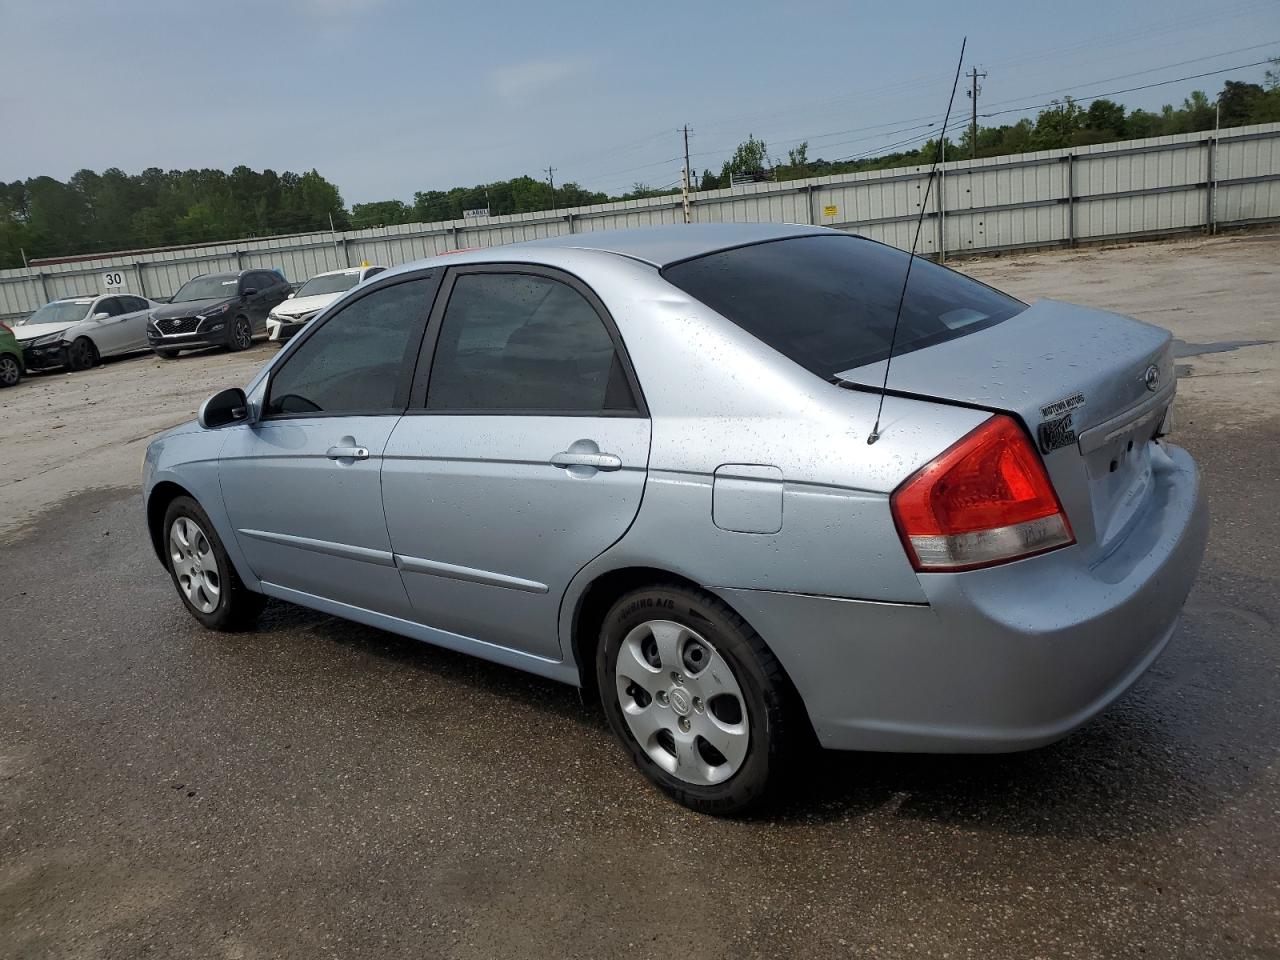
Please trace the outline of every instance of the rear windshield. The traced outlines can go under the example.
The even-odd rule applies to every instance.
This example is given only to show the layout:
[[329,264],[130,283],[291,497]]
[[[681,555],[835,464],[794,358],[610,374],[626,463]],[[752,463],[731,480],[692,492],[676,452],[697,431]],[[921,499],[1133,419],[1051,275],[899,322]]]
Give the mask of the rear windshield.
[[[767,242],[723,251],[670,266],[661,271],[666,279],[811,372],[831,381],[837,373],[886,359],[909,256],[896,248],[854,236],[822,235]],[[1006,320],[1025,309],[1024,303],[971,279],[918,257],[912,266],[893,353],[897,355],[956,338]]]

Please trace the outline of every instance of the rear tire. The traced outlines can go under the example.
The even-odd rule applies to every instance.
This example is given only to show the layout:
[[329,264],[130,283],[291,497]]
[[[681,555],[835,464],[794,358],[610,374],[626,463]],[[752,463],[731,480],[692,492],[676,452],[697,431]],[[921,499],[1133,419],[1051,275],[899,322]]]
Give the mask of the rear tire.
[[206,628],[226,632],[242,630],[254,625],[266,602],[266,598],[248,589],[239,578],[209,517],[194,499],[181,495],[172,501],[166,511],[163,530],[163,546],[166,562],[177,592],[190,613]]
[[22,377],[22,370],[21,365],[15,357],[10,354],[1,354],[0,359],[0,388],[15,386],[19,383]]
[[97,365],[100,361],[99,353],[94,343],[87,337],[79,337],[68,347],[68,367],[74,371],[83,371]]
[[248,349],[252,344],[252,329],[249,319],[240,315],[233,320],[229,337],[229,348],[233,351],[242,351]]
[[737,814],[774,800],[785,777],[785,768],[802,744],[794,731],[800,717],[798,699],[781,666],[756,631],[722,601],[698,590],[672,584],[633,590],[616,601],[604,620],[596,665],[599,690],[610,727],[643,774],[672,798],[695,811],[717,815]]

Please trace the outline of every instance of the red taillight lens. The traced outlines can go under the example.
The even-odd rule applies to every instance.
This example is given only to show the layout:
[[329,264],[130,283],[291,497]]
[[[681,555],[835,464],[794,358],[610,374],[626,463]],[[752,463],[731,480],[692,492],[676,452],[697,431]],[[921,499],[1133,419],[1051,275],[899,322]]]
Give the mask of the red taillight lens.
[[891,507],[900,535],[916,570],[923,571],[958,570],[993,565],[1074,543],[1073,533],[1040,457],[1023,430],[1009,416],[993,416],[906,480],[891,496]]

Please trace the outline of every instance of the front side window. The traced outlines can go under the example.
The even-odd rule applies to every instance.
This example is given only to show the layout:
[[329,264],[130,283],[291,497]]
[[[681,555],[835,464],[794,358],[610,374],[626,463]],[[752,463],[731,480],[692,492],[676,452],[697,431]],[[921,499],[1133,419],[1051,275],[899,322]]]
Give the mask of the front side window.
[[[768,242],[725,250],[669,266],[662,271],[664,278],[803,367],[829,380],[842,371],[886,359],[910,255],[893,247],[853,236],[819,235]],[[942,266],[917,258],[912,266],[894,347],[895,356],[963,336],[1005,320],[1026,309],[1022,302]]]
[[477,273],[460,275],[454,284],[443,318],[432,365],[426,400],[428,410],[459,412],[508,412],[586,414],[635,410],[635,405],[618,352],[600,316],[582,294],[564,282],[532,274]]
[[114,297],[110,297],[99,301],[92,309],[90,316],[95,316],[99,314],[106,314],[110,317],[118,316],[123,312],[121,308],[119,298]]
[[402,412],[406,404],[407,382],[419,345],[421,332],[435,282],[430,276],[387,287],[355,300],[325,321],[286,359],[271,379],[265,412],[267,416],[322,414],[369,414]]

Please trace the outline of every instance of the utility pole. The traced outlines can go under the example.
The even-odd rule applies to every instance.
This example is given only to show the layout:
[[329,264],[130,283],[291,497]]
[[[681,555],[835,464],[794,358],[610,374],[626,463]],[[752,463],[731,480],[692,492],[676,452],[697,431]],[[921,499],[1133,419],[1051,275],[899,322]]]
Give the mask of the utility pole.
[[971,80],[971,89],[967,92],[971,100],[971,158],[977,159],[978,139],[977,108],[981,88],[978,83],[978,78],[987,78],[987,72],[980,73],[975,66],[968,75]]
[[552,194],[552,209],[557,211],[558,207],[556,201],[554,181],[554,176],[555,168],[548,166],[546,170]]
[[683,201],[683,217],[686,224],[691,223],[690,193],[691,185],[691,175],[689,151],[689,129],[686,123],[683,128],[684,154],[684,167],[682,197]]

